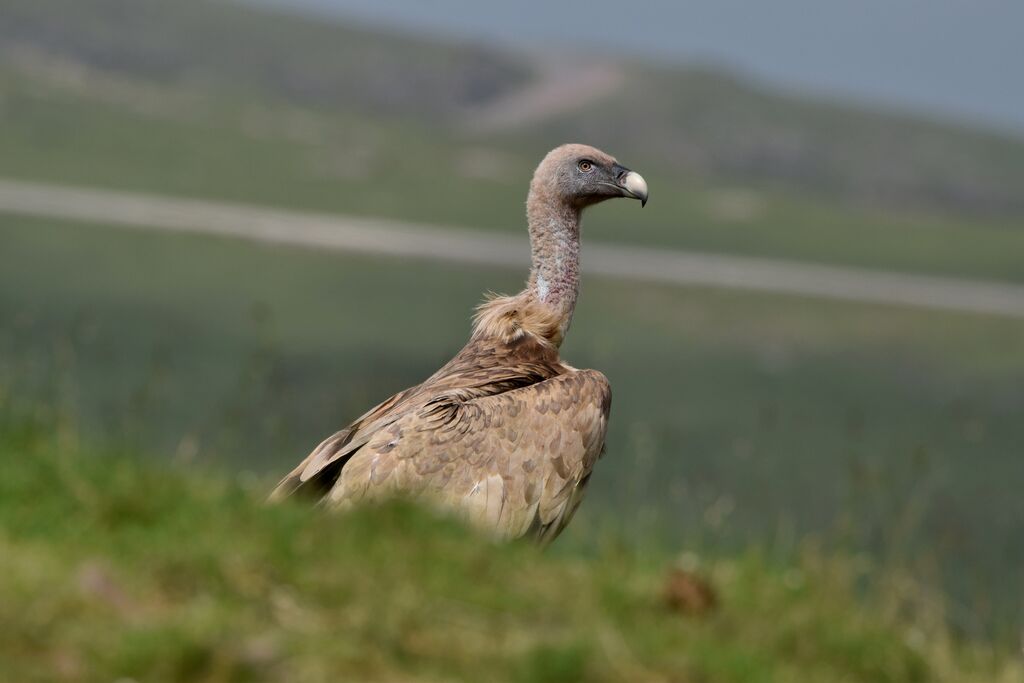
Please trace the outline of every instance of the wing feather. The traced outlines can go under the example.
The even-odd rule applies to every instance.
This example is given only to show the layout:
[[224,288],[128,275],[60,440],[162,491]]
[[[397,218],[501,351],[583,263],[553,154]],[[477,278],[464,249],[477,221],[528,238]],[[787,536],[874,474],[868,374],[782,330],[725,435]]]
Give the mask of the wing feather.
[[506,538],[518,537],[528,533],[547,543],[563,529],[580,503],[588,477],[603,448],[610,404],[610,389],[606,378],[594,370],[575,371],[515,390],[447,405],[441,412],[436,404],[402,416],[386,432],[391,438],[374,439],[351,457],[329,495],[330,504],[343,507],[360,500],[382,498],[400,493],[422,496],[461,513],[474,523]]
[[349,456],[360,448],[381,429],[400,417],[400,411],[395,410],[415,388],[395,395],[374,407],[347,427],[333,434],[320,443],[293,471],[286,475],[270,495],[270,501],[280,500],[296,492],[305,485],[313,493],[322,495],[331,489]]
[[425,382],[393,396],[325,440],[281,482],[271,495],[273,501],[301,491],[313,494],[329,507],[346,507],[357,501],[400,495],[421,496],[464,515],[470,521],[507,538],[529,535],[547,543],[567,525],[581,500],[589,475],[603,448],[610,404],[610,388],[603,374],[592,370],[577,370],[561,363],[555,348],[527,334],[510,340],[473,339],[458,355]]
[[322,442],[291,472],[286,475],[270,495],[270,501],[277,501],[295,493],[305,492],[321,498],[328,494],[353,455],[408,414],[429,408],[423,427],[441,427],[454,417],[450,406],[478,397],[501,393],[542,381],[563,371],[555,349],[532,338],[521,338],[510,342],[487,339],[473,339],[450,361],[424,382],[394,395],[371,409],[347,427],[333,434]]

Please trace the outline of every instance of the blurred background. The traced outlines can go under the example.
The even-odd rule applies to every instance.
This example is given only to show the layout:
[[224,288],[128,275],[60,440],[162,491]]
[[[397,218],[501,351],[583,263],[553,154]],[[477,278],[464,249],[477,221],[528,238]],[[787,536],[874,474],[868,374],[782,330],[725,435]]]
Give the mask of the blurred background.
[[[605,371],[616,392],[607,452],[564,547],[582,548],[608,533],[718,553],[758,546],[770,555],[794,554],[807,539],[869,557],[875,567],[898,567],[942,590],[954,629],[970,637],[1018,639],[1024,594],[1024,95],[1022,84],[1024,6],[1009,0],[690,2],[489,3],[397,0],[1,0],[0,22],[0,441],[27,419],[48,421],[70,445],[86,442],[275,480],[319,441],[383,398],[428,376],[466,341],[472,309],[486,290],[517,292],[527,272],[524,196],[532,169],[549,148],[571,140],[599,146],[648,178],[651,202],[604,205],[586,218],[583,291],[563,355],[572,365]],[[646,272],[644,257],[714,254],[715,268]],[[639,248],[636,272],[610,278],[600,266],[624,247]],[[408,244],[410,229],[438,239],[438,254],[421,259]],[[481,243],[494,255],[468,258],[459,245]],[[352,237],[356,228],[374,233],[369,247]]]

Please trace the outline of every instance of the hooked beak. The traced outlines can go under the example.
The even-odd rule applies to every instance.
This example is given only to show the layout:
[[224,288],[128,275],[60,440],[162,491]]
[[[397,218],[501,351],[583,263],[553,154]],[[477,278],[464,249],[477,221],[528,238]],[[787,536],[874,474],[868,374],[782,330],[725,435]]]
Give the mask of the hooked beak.
[[616,164],[615,168],[617,180],[617,185],[622,193],[622,196],[633,198],[640,200],[642,207],[645,206],[648,198],[648,187],[646,182],[640,174],[623,167]]
[[645,206],[648,198],[648,187],[646,182],[641,175],[630,170],[625,176],[623,180],[623,188],[628,195],[641,201],[641,207]]

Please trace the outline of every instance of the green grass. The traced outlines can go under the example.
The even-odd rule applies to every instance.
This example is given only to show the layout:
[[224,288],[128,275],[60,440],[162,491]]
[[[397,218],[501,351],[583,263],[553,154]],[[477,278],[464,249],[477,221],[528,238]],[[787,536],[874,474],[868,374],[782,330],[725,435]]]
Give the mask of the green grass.
[[752,550],[738,556],[704,557],[699,569],[718,593],[720,607],[702,619],[677,613],[662,600],[663,582],[676,557],[668,548],[645,550],[610,541],[591,552],[541,553],[527,545],[497,545],[427,511],[398,503],[335,517],[301,504],[264,507],[262,481],[228,477],[215,470],[71,446],[73,432],[44,422],[19,421],[6,409],[0,444],[0,653],[6,679],[21,681],[326,681],[330,680],[505,681],[747,681],[992,682],[1019,680],[1022,668],[1008,651],[954,641],[942,625],[941,601],[909,584],[878,584],[868,592],[856,589],[864,563],[804,547],[798,562],[779,564]]
[[[806,533],[820,534],[839,546],[870,549],[883,563],[906,567],[950,591],[952,619],[965,632],[981,633],[1019,618],[1022,500],[1019,494],[1024,401],[1024,323],[1015,320],[686,288],[664,288],[587,278],[564,355],[573,365],[599,368],[610,377],[615,394],[608,452],[593,481],[590,503],[574,528],[583,540],[610,528],[634,535],[731,549],[768,540],[784,550]],[[274,248],[229,240],[143,233],[5,217],[0,227],[0,387],[17,402],[55,404],[86,436],[155,454],[221,458],[219,465],[281,475],[320,439],[389,394],[427,377],[465,342],[470,310],[486,289],[510,291],[520,286],[522,274]]]

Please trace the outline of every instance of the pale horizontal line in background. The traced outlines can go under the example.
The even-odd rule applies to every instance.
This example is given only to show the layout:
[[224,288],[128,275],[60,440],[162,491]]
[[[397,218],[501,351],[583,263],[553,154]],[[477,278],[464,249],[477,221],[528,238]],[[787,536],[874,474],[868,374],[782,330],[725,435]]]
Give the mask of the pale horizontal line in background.
[[[145,229],[220,235],[287,245],[488,266],[525,268],[529,262],[526,234],[518,237],[377,219],[266,208],[257,206],[0,179],[0,212]],[[584,273],[664,284],[714,287],[780,293],[810,297],[1000,315],[1024,318],[1024,285],[929,276],[666,249],[585,242],[583,247]]]

